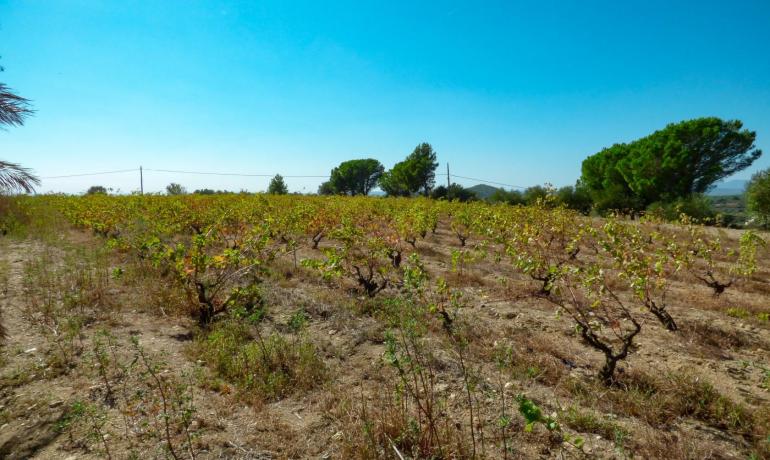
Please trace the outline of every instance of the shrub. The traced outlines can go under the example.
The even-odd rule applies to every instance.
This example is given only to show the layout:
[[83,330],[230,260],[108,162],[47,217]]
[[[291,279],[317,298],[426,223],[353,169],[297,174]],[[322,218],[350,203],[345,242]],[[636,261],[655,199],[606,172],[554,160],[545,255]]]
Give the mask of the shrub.
[[683,213],[684,214],[700,222],[709,223],[714,223],[717,216],[712,206],[712,202],[704,195],[700,194],[694,194],[687,197],[679,198],[670,202],[657,202],[652,204],[647,208],[647,212],[656,216],[669,221],[678,221]]

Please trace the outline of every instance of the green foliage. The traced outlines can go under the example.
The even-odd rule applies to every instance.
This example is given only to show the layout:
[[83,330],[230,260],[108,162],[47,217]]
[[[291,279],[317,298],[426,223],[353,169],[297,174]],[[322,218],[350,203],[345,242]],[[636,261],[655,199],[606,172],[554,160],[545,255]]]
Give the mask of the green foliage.
[[726,310],[726,315],[736,318],[743,319],[747,319],[752,315],[749,311],[744,308],[738,307],[731,307]]
[[739,240],[739,252],[737,260],[730,270],[735,275],[745,277],[749,277],[755,273],[758,269],[757,259],[758,251],[767,247],[767,242],[753,230],[748,230],[743,233]]
[[[16,94],[8,87],[4,84],[0,82],[0,129],[4,126],[19,126],[23,124],[26,117],[34,113],[29,104],[29,100]],[[0,67],[0,71],[2,71],[3,67]]]
[[289,341],[277,332],[263,338],[258,329],[252,329],[239,320],[221,321],[207,336],[200,340],[197,347],[198,353],[204,360],[212,365],[219,376],[241,388],[246,396],[255,397],[262,400],[274,400],[282,398],[299,389],[310,389],[324,381],[327,375],[326,366],[318,354],[314,345],[302,336]]
[[346,276],[356,281],[371,298],[391,284],[391,276],[396,270],[400,262],[400,252],[393,246],[394,240],[382,232],[375,220],[362,218],[355,222],[351,219],[346,219],[329,235],[340,242],[340,246],[327,248],[322,251],[325,257],[323,260],[306,259],[301,262],[303,266],[319,271],[325,280],[330,280]]
[[334,187],[330,181],[326,181],[319,185],[318,191],[318,195],[333,195],[337,193]]
[[233,318],[244,320],[252,324],[258,324],[264,317],[266,312],[266,308],[260,287],[254,284],[243,287],[238,287],[234,288],[227,299],[225,307],[229,309]]
[[29,202],[14,196],[4,196],[0,195],[0,235],[15,234],[23,234],[29,225],[32,218],[30,211]]
[[543,202],[547,198],[549,194],[549,190],[543,186],[537,185],[525,189],[522,196],[524,201],[527,205],[533,205],[538,203],[538,201]]
[[523,395],[517,395],[519,413],[525,418],[525,431],[530,433],[537,424],[542,424],[548,431],[561,433],[565,441],[571,444],[577,448],[581,448],[584,444],[584,438],[577,436],[573,436],[567,433],[563,432],[562,428],[554,416],[545,416],[540,407],[536,405],[533,401],[527,398]]
[[575,210],[584,214],[590,213],[593,205],[589,192],[580,182],[575,186],[566,186],[561,188],[556,191],[556,202],[568,208]]
[[759,219],[764,228],[770,227],[770,169],[755,173],[747,187],[746,197],[747,199],[747,206],[752,215]]
[[536,424],[541,423],[550,431],[557,431],[561,429],[555,418],[543,415],[542,410],[531,400],[522,395],[518,395],[516,398],[519,404],[518,410],[525,420],[525,431],[531,432]]
[[727,121],[712,117],[689,120],[673,124],[648,136],[628,144],[617,144],[589,157],[583,162],[581,182],[586,186],[599,210],[641,211],[654,202],[668,202],[695,194],[705,193],[717,181],[749,166],[762,154],[754,145],[756,132],[742,130],[742,124],[739,120]]
[[106,187],[100,185],[90,186],[86,193],[88,195],[105,195],[109,192],[108,191]]
[[746,193],[738,195],[707,196],[715,215],[715,225],[722,227],[733,228],[742,228],[746,225],[749,218],[747,211],[746,198]]
[[416,147],[412,153],[403,161],[396,164],[393,168],[382,175],[380,179],[380,187],[390,196],[410,196],[419,193],[427,197],[435,184],[435,171],[438,166],[436,159],[436,153],[430,144],[422,143]]
[[565,425],[582,433],[593,433],[598,434],[609,440],[615,440],[617,444],[622,444],[622,441],[628,437],[629,432],[615,422],[606,419],[599,414],[589,411],[584,411],[579,409],[575,406],[571,406],[560,414]]
[[487,200],[492,203],[506,203],[512,205],[534,205],[547,202],[550,206],[555,205],[559,205],[587,214],[592,210],[593,202],[589,193],[585,186],[578,182],[577,186],[566,186],[554,191],[546,186],[535,186],[527,188],[523,191],[513,190],[508,191],[502,188],[495,191]]
[[436,187],[431,194],[431,198],[436,199],[445,199],[451,201],[458,200],[456,201],[465,202],[474,200],[477,198],[474,192],[456,183],[452,183],[449,187],[443,186]]
[[187,190],[181,185],[177,183],[170,183],[170,184],[166,186],[166,191],[167,195],[183,195],[187,193]]
[[299,309],[289,319],[288,325],[291,330],[296,333],[302,331],[307,325],[309,319],[307,313],[303,310]]
[[288,188],[284,181],[283,177],[279,174],[277,174],[272,178],[268,188],[267,193],[273,195],[284,195],[288,193]]
[[520,191],[514,190],[507,191],[503,188],[499,188],[496,192],[489,197],[488,201],[492,203],[506,203],[512,205],[521,205],[525,204],[525,201],[523,195]]
[[375,159],[357,159],[343,162],[337,167],[332,170],[330,180],[324,183],[319,190],[319,194],[336,194],[359,195],[368,195],[377,184],[384,171],[383,165]]
[[[40,181],[30,170],[17,164],[0,160],[0,194],[17,191],[29,193],[34,192],[34,185],[39,185]],[[0,104],[0,112],[3,110]],[[0,114],[0,121],[3,115]]]
[[653,215],[659,218],[670,221],[678,221],[683,214],[699,222],[708,223],[714,223],[717,216],[712,206],[712,202],[709,198],[702,194],[694,194],[689,196],[677,198],[669,202],[656,202],[648,206],[647,211]]
[[215,190],[206,188],[204,189],[197,189],[192,193],[199,195],[218,195],[234,193],[224,190]]
[[617,144],[585,159],[582,164],[582,175],[580,180],[586,187],[596,208],[601,211],[610,210],[626,210],[641,209],[641,205],[618,168],[620,161],[629,156],[631,150],[627,144]]

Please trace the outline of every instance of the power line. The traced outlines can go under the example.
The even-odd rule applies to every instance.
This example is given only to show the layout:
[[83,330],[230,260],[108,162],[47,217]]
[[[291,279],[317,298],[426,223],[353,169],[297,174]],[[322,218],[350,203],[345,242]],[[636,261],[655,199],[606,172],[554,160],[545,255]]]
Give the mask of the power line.
[[76,177],[91,176],[113,174],[131,172],[136,172],[138,171],[137,167],[132,169],[118,170],[92,173],[88,173],[74,174],[54,176],[50,176],[40,177],[40,179],[52,179],[65,178]]
[[[145,168],[144,171],[164,172],[171,173],[202,175],[229,176],[248,177],[273,177],[273,174],[256,174],[234,173],[207,172],[195,171],[168,170],[166,169],[154,169]],[[329,175],[283,175],[284,178],[329,178]]]
[[[146,171],[181,174],[222,176],[241,177],[273,177],[273,174],[259,174],[237,173],[215,172],[194,171],[163,169],[157,169],[143,168]],[[84,173],[41,177],[41,179],[55,179],[104,175],[134,172],[139,172],[137,168],[128,169],[88,173]],[[520,189],[526,189],[526,187],[494,181],[452,174],[451,177],[469,180],[501,186]],[[283,178],[319,178],[328,179],[330,175],[284,175]],[[437,173],[436,176],[445,176],[449,177],[449,173]]]
[[[522,189],[526,189],[527,187],[520,186],[516,185],[503,183],[481,179],[462,176],[456,174],[452,174],[452,177],[465,179],[492,184],[509,187],[514,188]],[[445,174],[437,174],[440,175],[447,175]]]

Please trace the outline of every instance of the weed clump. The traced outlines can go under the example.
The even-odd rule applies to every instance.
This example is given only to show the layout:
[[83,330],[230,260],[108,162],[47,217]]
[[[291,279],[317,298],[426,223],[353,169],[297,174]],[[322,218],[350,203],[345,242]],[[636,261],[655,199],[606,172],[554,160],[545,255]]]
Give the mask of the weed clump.
[[208,363],[218,376],[238,387],[247,398],[254,398],[261,401],[281,399],[296,391],[312,389],[327,379],[327,369],[316,348],[306,337],[298,336],[288,339],[277,333],[272,333],[264,338],[259,331],[254,331],[244,322],[230,319],[219,322],[195,343],[195,355]]

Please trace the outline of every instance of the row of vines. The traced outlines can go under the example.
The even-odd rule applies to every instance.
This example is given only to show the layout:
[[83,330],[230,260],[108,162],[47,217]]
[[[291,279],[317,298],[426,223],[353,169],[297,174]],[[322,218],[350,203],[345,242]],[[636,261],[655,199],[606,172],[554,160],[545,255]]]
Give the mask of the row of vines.
[[[641,332],[640,310],[651,314],[668,330],[677,331],[676,319],[667,311],[666,295],[673,277],[689,277],[718,296],[735,283],[753,276],[766,243],[756,232],[746,231],[740,237],[737,248],[724,244],[725,235],[712,228],[700,226],[684,217],[681,224],[674,225],[650,219],[631,222],[622,218],[592,219],[544,202],[540,206],[518,207],[455,203],[416,199],[395,199],[237,196],[191,197],[48,197],[73,223],[108,238],[112,247],[135,254],[163,272],[172,274],[186,289],[195,307],[192,313],[204,328],[229,308],[254,308],[252,290],[276,257],[290,257],[296,263],[317,271],[325,280],[349,279],[370,297],[386,289],[401,289],[404,284],[404,262],[428,235],[444,224],[457,239],[457,249],[452,251],[452,266],[465,265],[481,260],[504,264],[534,281],[537,294],[545,298],[573,320],[585,342],[606,356],[606,364],[599,377],[611,384],[616,363],[626,356],[635,336]],[[619,285],[633,291],[632,300],[616,293]]]
[[[629,356],[646,328],[659,327],[675,333],[679,330],[678,317],[668,309],[667,297],[675,281],[688,282],[718,297],[734,285],[757,280],[758,259],[766,256],[766,243],[759,233],[747,231],[734,238],[716,229],[702,226],[684,216],[678,225],[647,218],[632,221],[619,216],[600,219],[586,217],[545,200],[532,207],[408,199],[239,195],[193,196],[66,197],[54,196],[39,198],[60,211],[74,225],[101,235],[112,249],[137,257],[144,265],[177,283],[187,295],[190,313],[202,330],[209,330],[225,313],[247,318],[260,313],[260,287],[278,259],[316,275],[321,282],[356,289],[362,297],[408,298],[411,306],[402,312],[393,334],[386,337],[386,356],[408,390],[411,380],[424,382],[425,388],[413,388],[412,395],[429,424],[418,450],[442,438],[431,420],[431,400],[421,401],[432,387],[432,375],[424,376],[425,366],[416,366],[419,347],[412,317],[418,310],[434,317],[446,332],[447,342],[457,353],[466,381],[473,451],[475,457],[474,402],[464,360],[465,341],[454,327],[464,308],[460,286],[425,269],[419,253],[437,231],[454,240],[447,266],[459,274],[482,262],[493,267],[500,283],[527,281],[527,295],[542,298],[574,326],[576,337],[604,358],[596,377],[608,387],[616,384],[618,364]],[[520,395],[519,409],[529,423],[542,422],[550,431],[559,425],[541,414],[533,402]],[[578,445],[582,440],[564,438]]]

